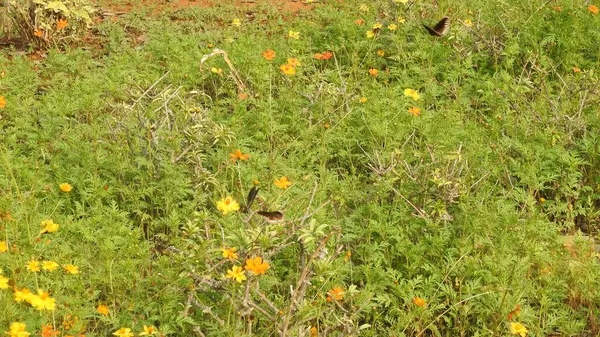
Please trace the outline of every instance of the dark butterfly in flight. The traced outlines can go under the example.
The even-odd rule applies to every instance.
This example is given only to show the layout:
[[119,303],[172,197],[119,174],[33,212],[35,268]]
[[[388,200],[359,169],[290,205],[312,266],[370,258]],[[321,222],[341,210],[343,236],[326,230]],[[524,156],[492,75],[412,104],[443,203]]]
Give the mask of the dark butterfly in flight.
[[450,28],[450,18],[446,16],[441,19],[433,28],[427,26],[423,24],[423,25],[430,35],[440,37],[446,35]]
[[260,211],[256,213],[266,218],[268,223],[277,223],[283,221],[284,215],[282,212],[276,211]]
[[255,186],[254,185],[250,191],[249,190],[246,206],[249,210],[258,193],[259,189]]

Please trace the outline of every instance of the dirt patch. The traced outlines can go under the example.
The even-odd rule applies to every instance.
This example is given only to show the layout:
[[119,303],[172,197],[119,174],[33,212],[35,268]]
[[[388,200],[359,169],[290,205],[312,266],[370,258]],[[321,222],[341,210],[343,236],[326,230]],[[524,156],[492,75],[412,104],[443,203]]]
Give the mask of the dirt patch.
[[153,0],[125,1],[95,0],[99,7],[107,9],[116,14],[125,14],[143,9],[151,9],[151,14],[156,15],[163,14],[169,11],[174,11],[187,8],[210,8],[233,4],[240,9],[247,9],[255,7],[259,5],[269,4],[281,11],[287,13],[294,13],[305,10],[310,10],[314,7],[300,0],[296,1],[290,0],[230,0],[226,1],[220,0],[181,0],[171,1],[163,0],[157,1]]

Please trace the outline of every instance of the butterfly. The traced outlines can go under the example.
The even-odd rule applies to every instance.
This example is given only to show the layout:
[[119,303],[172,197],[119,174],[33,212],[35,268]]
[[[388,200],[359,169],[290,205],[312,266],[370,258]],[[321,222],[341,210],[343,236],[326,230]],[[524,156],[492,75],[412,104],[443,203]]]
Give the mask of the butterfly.
[[259,190],[256,186],[253,186],[251,190],[249,191],[245,208],[246,212],[249,211],[249,210],[257,195]]
[[430,35],[440,37],[446,35],[450,28],[450,18],[446,16],[441,19],[433,28],[427,26],[423,24],[423,25]]
[[277,223],[283,221],[284,215],[282,212],[278,211],[260,211],[256,213],[266,218],[268,223]]

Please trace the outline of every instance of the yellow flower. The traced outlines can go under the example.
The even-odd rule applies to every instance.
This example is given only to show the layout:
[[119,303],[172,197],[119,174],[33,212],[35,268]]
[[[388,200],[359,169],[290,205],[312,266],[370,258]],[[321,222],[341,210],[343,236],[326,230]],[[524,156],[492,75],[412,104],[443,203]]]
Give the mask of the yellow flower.
[[374,37],[375,36],[375,32],[371,30],[370,30],[366,32],[366,37],[369,38],[369,39]]
[[464,22],[465,26],[470,27],[472,27],[473,24],[471,20],[469,19],[465,19]]
[[0,253],[3,253],[7,251],[8,249],[6,241],[0,241]]
[[286,75],[290,76],[296,74],[296,68],[293,66],[289,64],[284,64],[280,66],[280,70]]
[[426,305],[426,301],[422,298],[420,297],[416,297],[412,300],[414,304],[418,306],[423,307]]
[[410,97],[414,100],[417,101],[420,99],[420,95],[419,95],[418,91],[417,91],[413,89],[408,88],[404,90],[404,95],[408,97]]
[[109,315],[110,311],[107,305],[101,304],[103,305],[99,305],[96,309],[96,311],[100,314],[105,316]]
[[378,22],[376,23],[372,26],[373,31],[374,30],[381,29],[383,26],[384,25]]
[[36,260],[31,260],[27,263],[26,268],[26,269],[32,272],[39,272],[40,270],[40,262]]
[[120,329],[114,332],[113,335],[119,337],[132,337],[135,335],[132,333],[130,328],[120,328]]
[[8,334],[9,337],[26,337],[30,336],[30,333],[26,331],[26,327],[25,323],[13,322],[10,327]]
[[236,27],[240,27],[241,26],[241,22],[240,19],[236,18],[232,20],[231,25]]
[[230,196],[225,197],[227,198],[221,200],[217,202],[217,209],[222,212],[223,215],[226,215],[231,212],[238,211],[240,208],[239,204]]
[[377,51],[378,56],[382,57],[385,56],[385,51],[381,49]]
[[35,308],[38,310],[48,310],[52,311],[54,310],[56,305],[55,300],[55,299],[50,297],[48,292],[45,292],[40,289],[38,289],[38,295],[32,295],[30,300],[30,304]]
[[365,103],[367,102],[367,98],[365,97],[361,97],[359,100],[360,103]]
[[587,9],[589,9],[587,10],[594,14],[598,14],[599,13],[599,9],[598,7],[594,5],[589,5]]
[[2,109],[6,107],[7,103],[7,102],[4,96],[0,96],[0,109]]
[[15,288],[14,293],[14,298],[15,302],[19,303],[24,301],[31,304],[31,300],[32,296],[36,296],[31,293],[29,289],[25,288],[21,289]]
[[288,36],[289,38],[298,39],[300,38],[300,32],[290,30],[288,33]]
[[406,19],[401,17],[398,17],[397,22],[400,23],[405,23]]
[[421,109],[417,107],[414,106],[408,109],[409,114],[412,114],[414,116],[419,116],[421,113]]
[[393,0],[393,2],[398,4],[399,3],[405,4],[409,1],[407,0]]
[[391,31],[393,31],[397,30],[398,26],[397,25],[392,23],[393,24],[388,25],[388,29]]
[[61,183],[59,186],[60,190],[63,192],[70,192],[72,190],[72,186],[70,184],[66,183]]
[[249,154],[244,154],[240,151],[242,150],[237,149],[234,153],[230,153],[230,159],[232,162],[236,162],[237,160],[238,159],[244,161],[248,160],[250,158]]
[[237,250],[237,248],[233,247],[231,248],[221,248],[222,254],[223,257],[233,261],[233,260],[237,260],[239,256],[238,255],[236,252]]
[[157,329],[153,326],[147,326],[145,325],[143,326],[144,332],[139,333],[139,336],[151,335],[158,334],[158,333]]
[[53,261],[43,261],[42,264],[42,269],[51,272],[56,270],[59,266],[59,264]]
[[55,223],[54,223],[52,219],[49,219],[41,221],[42,231],[41,229],[40,234],[46,233],[50,233],[55,232],[59,229],[60,225]]
[[259,275],[264,274],[270,267],[271,266],[260,257],[256,257],[246,260],[246,262],[245,269],[251,272],[255,275]]
[[223,70],[221,68],[211,67],[211,72],[217,74],[222,77],[223,75]]
[[256,186],[260,184],[259,180],[258,179],[254,179],[252,182],[254,186],[255,185]]
[[275,186],[281,189],[286,189],[292,184],[288,179],[288,177],[284,176],[283,176],[280,178],[275,180],[274,182]]
[[369,11],[369,7],[367,5],[363,4],[361,5],[360,5],[359,9],[361,12],[365,12],[365,13]]
[[9,286],[8,281],[9,283],[9,279],[1,275],[0,276],[0,289],[7,289]]
[[68,26],[68,21],[63,19],[59,19],[61,20],[57,20],[56,26],[57,30],[61,30]]
[[79,274],[79,267],[71,264],[68,264],[64,266],[65,271],[68,273],[75,275],[75,274]]
[[510,327],[511,334],[516,335],[521,335],[519,336],[524,337],[527,335],[528,331],[525,326],[520,323],[511,322]]
[[227,273],[226,278],[230,278],[234,279],[238,282],[240,283],[244,280],[246,280],[246,276],[244,274],[244,270],[239,266],[234,266],[232,269],[227,271]]
[[299,66],[301,65],[299,60],[296,58],[288,58],[287,60],[289,65],[293,66],[294,67]]

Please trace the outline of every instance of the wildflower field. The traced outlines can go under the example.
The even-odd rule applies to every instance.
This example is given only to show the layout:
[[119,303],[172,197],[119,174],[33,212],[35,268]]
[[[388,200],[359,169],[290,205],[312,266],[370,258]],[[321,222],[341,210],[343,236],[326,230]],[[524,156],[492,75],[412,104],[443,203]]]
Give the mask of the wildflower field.
[[598,1],[478,0],[435,1],[423,0],[289,0],[172,1],[1,0],[0,13],[0,337],[165,336],[468,336],[600,336],[600,245],[596,244],[600,219],[600,19]]

